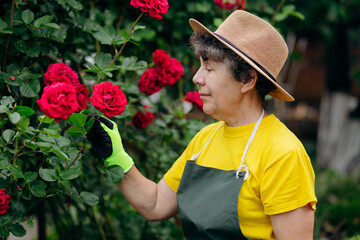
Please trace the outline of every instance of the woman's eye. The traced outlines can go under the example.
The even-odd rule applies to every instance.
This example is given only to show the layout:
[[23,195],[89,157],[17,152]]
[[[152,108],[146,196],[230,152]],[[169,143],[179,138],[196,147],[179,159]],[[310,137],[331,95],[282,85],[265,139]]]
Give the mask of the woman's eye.
[[212,68],[208,67],[206,67],[207,72],[208,71],[212,71]]

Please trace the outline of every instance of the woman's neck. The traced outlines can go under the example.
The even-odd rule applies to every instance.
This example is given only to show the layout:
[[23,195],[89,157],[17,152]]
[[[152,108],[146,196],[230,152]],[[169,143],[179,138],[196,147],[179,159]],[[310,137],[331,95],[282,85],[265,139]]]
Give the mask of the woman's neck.
[[[257,121],[260,117],[262,113],[263,109],[263,107],[261,101],[257,98],[253,99],[255,98],[250,99],[244,98],[239,107],[236,109],[239,109],[223,119],[219,119],[219,120],[223,120],[228,126],[233,127],[244,126],[252,123]],[[269,115],[268,113],[265,113],[264,116],[265,117]]]

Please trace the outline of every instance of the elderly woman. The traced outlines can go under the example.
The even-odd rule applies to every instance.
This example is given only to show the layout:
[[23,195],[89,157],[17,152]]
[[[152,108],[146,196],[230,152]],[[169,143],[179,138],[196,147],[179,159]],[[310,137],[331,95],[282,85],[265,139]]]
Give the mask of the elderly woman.
[[267,94],[280,100],[293,101],[293,97],[278,85],[275,78],[281,70],[288,54],[286,44],[281,36],[270,24],[247,12],[239,10],[231,14],[214,33],[195,20],[190,18],[190,24],[194,31],[191,41],[195,55],[199,58],[201,66],[193,78],[193,82],[198,85],[204,111],[219,121],[203,128],[192,140],[186,149],[158,184],[147,179],[136,169],[130,156],[124,151],[116,124],[102,117],[96,120],[89,138],[95,151],[104,158],[109,165],[120,165],[126,173],[123,181],[119,183],[119,187],[132,206],[136,209],[147,219],[152,221],[167,219],[179,213],[181,219],[185,237],[191,239],[313,239],[314,211],[317,200],[314,191],[314,174],[309,157],[299,140],[273,115],[263,111],[262,102]]

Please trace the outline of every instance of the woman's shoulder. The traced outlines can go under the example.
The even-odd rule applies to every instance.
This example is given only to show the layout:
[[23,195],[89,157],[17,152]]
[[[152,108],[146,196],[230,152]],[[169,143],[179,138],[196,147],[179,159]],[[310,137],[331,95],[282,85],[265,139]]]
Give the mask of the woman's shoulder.
[[304,151],[303,145],[297,136],[282,122],[274,115],[270,115],[268,120],[263,128],[259,132],[261,138],[265,147],[270,149],[273,151],[281,152],[298,151]]

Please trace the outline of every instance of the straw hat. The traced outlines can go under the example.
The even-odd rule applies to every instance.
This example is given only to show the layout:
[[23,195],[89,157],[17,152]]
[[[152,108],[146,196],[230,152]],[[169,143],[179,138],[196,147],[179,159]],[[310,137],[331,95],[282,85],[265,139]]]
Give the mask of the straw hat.
[[204,33],[208,33],[216,38],[221,42],[231,49],[248,63],[261,74],[271,81],[277,88],[268,94],[275,98],[286,101],[294,101],[294,98],[275,81],[288,56],[288,48],[283,38],[272,25],[260,18],[243,10],[237,10],[227,17],[227,18],[219,27],[215,32],[211,31],[195,19],[190,19],[189,22],[194,32]]

